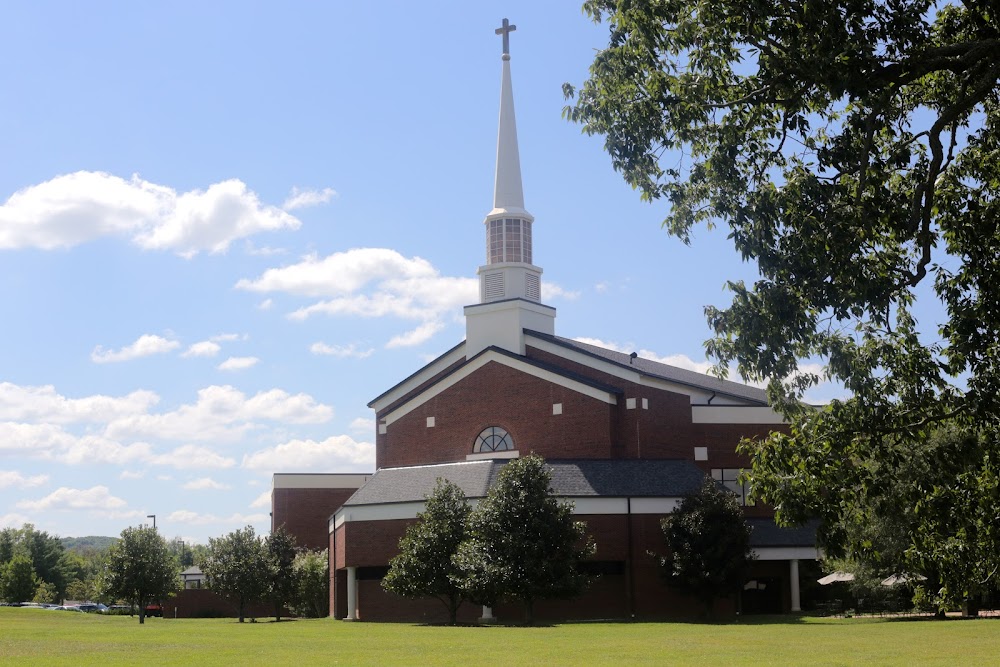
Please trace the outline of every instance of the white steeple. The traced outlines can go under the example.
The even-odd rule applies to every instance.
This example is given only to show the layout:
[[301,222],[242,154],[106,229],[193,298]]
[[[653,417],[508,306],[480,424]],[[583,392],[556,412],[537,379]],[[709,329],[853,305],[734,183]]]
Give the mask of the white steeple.
[[503,37],[501,92],[493,208],[484,221],[486,229],[487,263],[477,270],[480,280],[480,304],[465,307],[467,325],[466,352],[468,359],[487,347],[496,346],[518,354],[525,354],[523,330],[528,329],[554,334],[555,309],[540,304],[542,269],[532,263],[532,225],[535,219],[524,207],[524,202],[510,68],[509,33],[517,28],[504,18],[502,26],[494,31]]
[[495,32],[504,36],[504,51],[502,57],[502,69],[501,98],[498,131],[494,197],[494,207],[490,215],[499,214],[530,216],[524,209],[524,204],[515,115],[510,69],[509,40],[509,32],[515,30],[517,26],[510,26],[505,18],[504,25]]

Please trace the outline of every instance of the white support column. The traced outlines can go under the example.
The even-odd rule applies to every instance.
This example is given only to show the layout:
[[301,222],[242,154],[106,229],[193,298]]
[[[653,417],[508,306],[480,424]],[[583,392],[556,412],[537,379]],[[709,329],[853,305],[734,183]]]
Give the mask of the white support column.
[[801,612],[800,594],[799,563],[798,559],[791,559],[789,562],[790,568],[789,572],[790,580],[791,602],[791,612]]
[[492,608],[484,605],[482,608],[482,617],[478,619],[478,622],[482,624],[492,624],[496,622],[493,612]]
[[353,621],[357,620],[357,576],[356,567],[347,567],[347,615],[344,620],[349,621]]

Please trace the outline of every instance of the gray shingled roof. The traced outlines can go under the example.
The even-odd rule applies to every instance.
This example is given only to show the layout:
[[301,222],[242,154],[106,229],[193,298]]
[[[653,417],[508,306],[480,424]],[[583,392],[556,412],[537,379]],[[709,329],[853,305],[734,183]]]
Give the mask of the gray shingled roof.
[[530,336],[582,352],[640,372],[649,376],[700,388],[767,405],[766,390],[700,373],[639,357],[631,361],[629,354],[577,341],[567,338],[526,330]]
[[[705,475],[691,462],[684,460],[573,460],[546,462],[552,473],[552,492],[558,497],[680,497],[698,490]],[[421,501],[430,493],[439,477],[447,479],[458,485],[469,498],[482,498],[495,481],[500,470],[506,461],[485,460],[450,464],[381,469],[344,504],[350,506]]]
[[753,529],[750,540],[751,546],[760,547],[795,547],[802,546],[811,547],[816,545],[816,534],[818,527],[818,521],[811,521],[802,526],[788,528],[777,526],[772,519],[749,519],[748,522]]

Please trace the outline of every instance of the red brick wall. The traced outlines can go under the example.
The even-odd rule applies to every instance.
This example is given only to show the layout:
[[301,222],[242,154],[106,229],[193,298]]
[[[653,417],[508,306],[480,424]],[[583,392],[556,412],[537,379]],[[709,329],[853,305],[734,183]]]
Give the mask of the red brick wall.
[[[629,618],[634,611],[636,618],[673,618],[698,616],[701,612],[700,602],[678,594],[664,584],[655,555],[665,553],[665,544],[660,523],[662,515],[581,515],[574,518],[585,522],[597,546],[594,561],[626,562],[626,573],[600,576],[581,597],[570,600],[543,600],[536,603],[535,612],[537,620],[555,620],[597,618]],[[398,540],[411,520],[348,522],[336,532],[336,553],[342,553],[341,538],[345,536],[348,543],[345,561],[338,556],[331,588],[331,609],[338,619],[346,614],[346,566],[387,566],[390,558],[398,552]],[[407,600],[385,592],[377,580],[358,581],[358,613],[362,620],[444,623],[448,620],[445,607],[438,600]],[[495,613],[502,622],[517,622],[523,619],[524,610],[520,604],[507,603],[498,606]],[[712,611],[719,618],[735,613],[735,600],[719,600]],[[465,604],[460,613],[460,622],[473,622],[481,613],[481,607]],[[766,565],[764,571],[770,573],[772,569]]]
[[298,546],[313,549],[324,549],[328,547],[328,531],[329,519],[357,489],[277,488],[272,491],[272,529],[284,525],[286,530],[295,537]]
[[[238,618],[239,614],[238,604],[208,589],[182,589],[176,596],[163,601],[163,618],[186,618],[219,617]],[[253,603],[245,606],[244,613],[245,618],[264,618],[273,617],[274,610],[273,606],[263,603]],[[287,609],[282,613],[287,616]]]
[[[613,434],[615,458],[692,458],[696,432],[691,421],[690,399],[687,395],[638,384],[539,349],[528,346],[525,351],[527,356],[610,385],[621,388],[623,392],[615,409],[617,427]],[[627,408],[628,398],[634,398],[636,407],[632,410]],[[643,409],[643,399],[647,400],[649,408]]]
[[[471,454],[476,436],[487,426],[501,426],[510,433],[518,450],[524,453],[533,451],[546,458],[610,458],[613,423],[616,418],[614,406],[498,363],[491,362],[391,424],[377,442],[377,467],[386,467],[430,464],[465,460],[466,455]],[[563,403],[563,415],[552,415],[553,403]],[[435,427],[426,427],[426,417],[435,417]]]

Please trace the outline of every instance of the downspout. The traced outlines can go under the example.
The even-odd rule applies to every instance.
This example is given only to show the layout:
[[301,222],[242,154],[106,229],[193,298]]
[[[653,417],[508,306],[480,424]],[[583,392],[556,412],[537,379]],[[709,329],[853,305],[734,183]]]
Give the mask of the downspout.
[[718,392],[713,391],[711,397],[708,399],[707,404],[707,405],[711,405],[713,399],[716,397],[717,393]]

